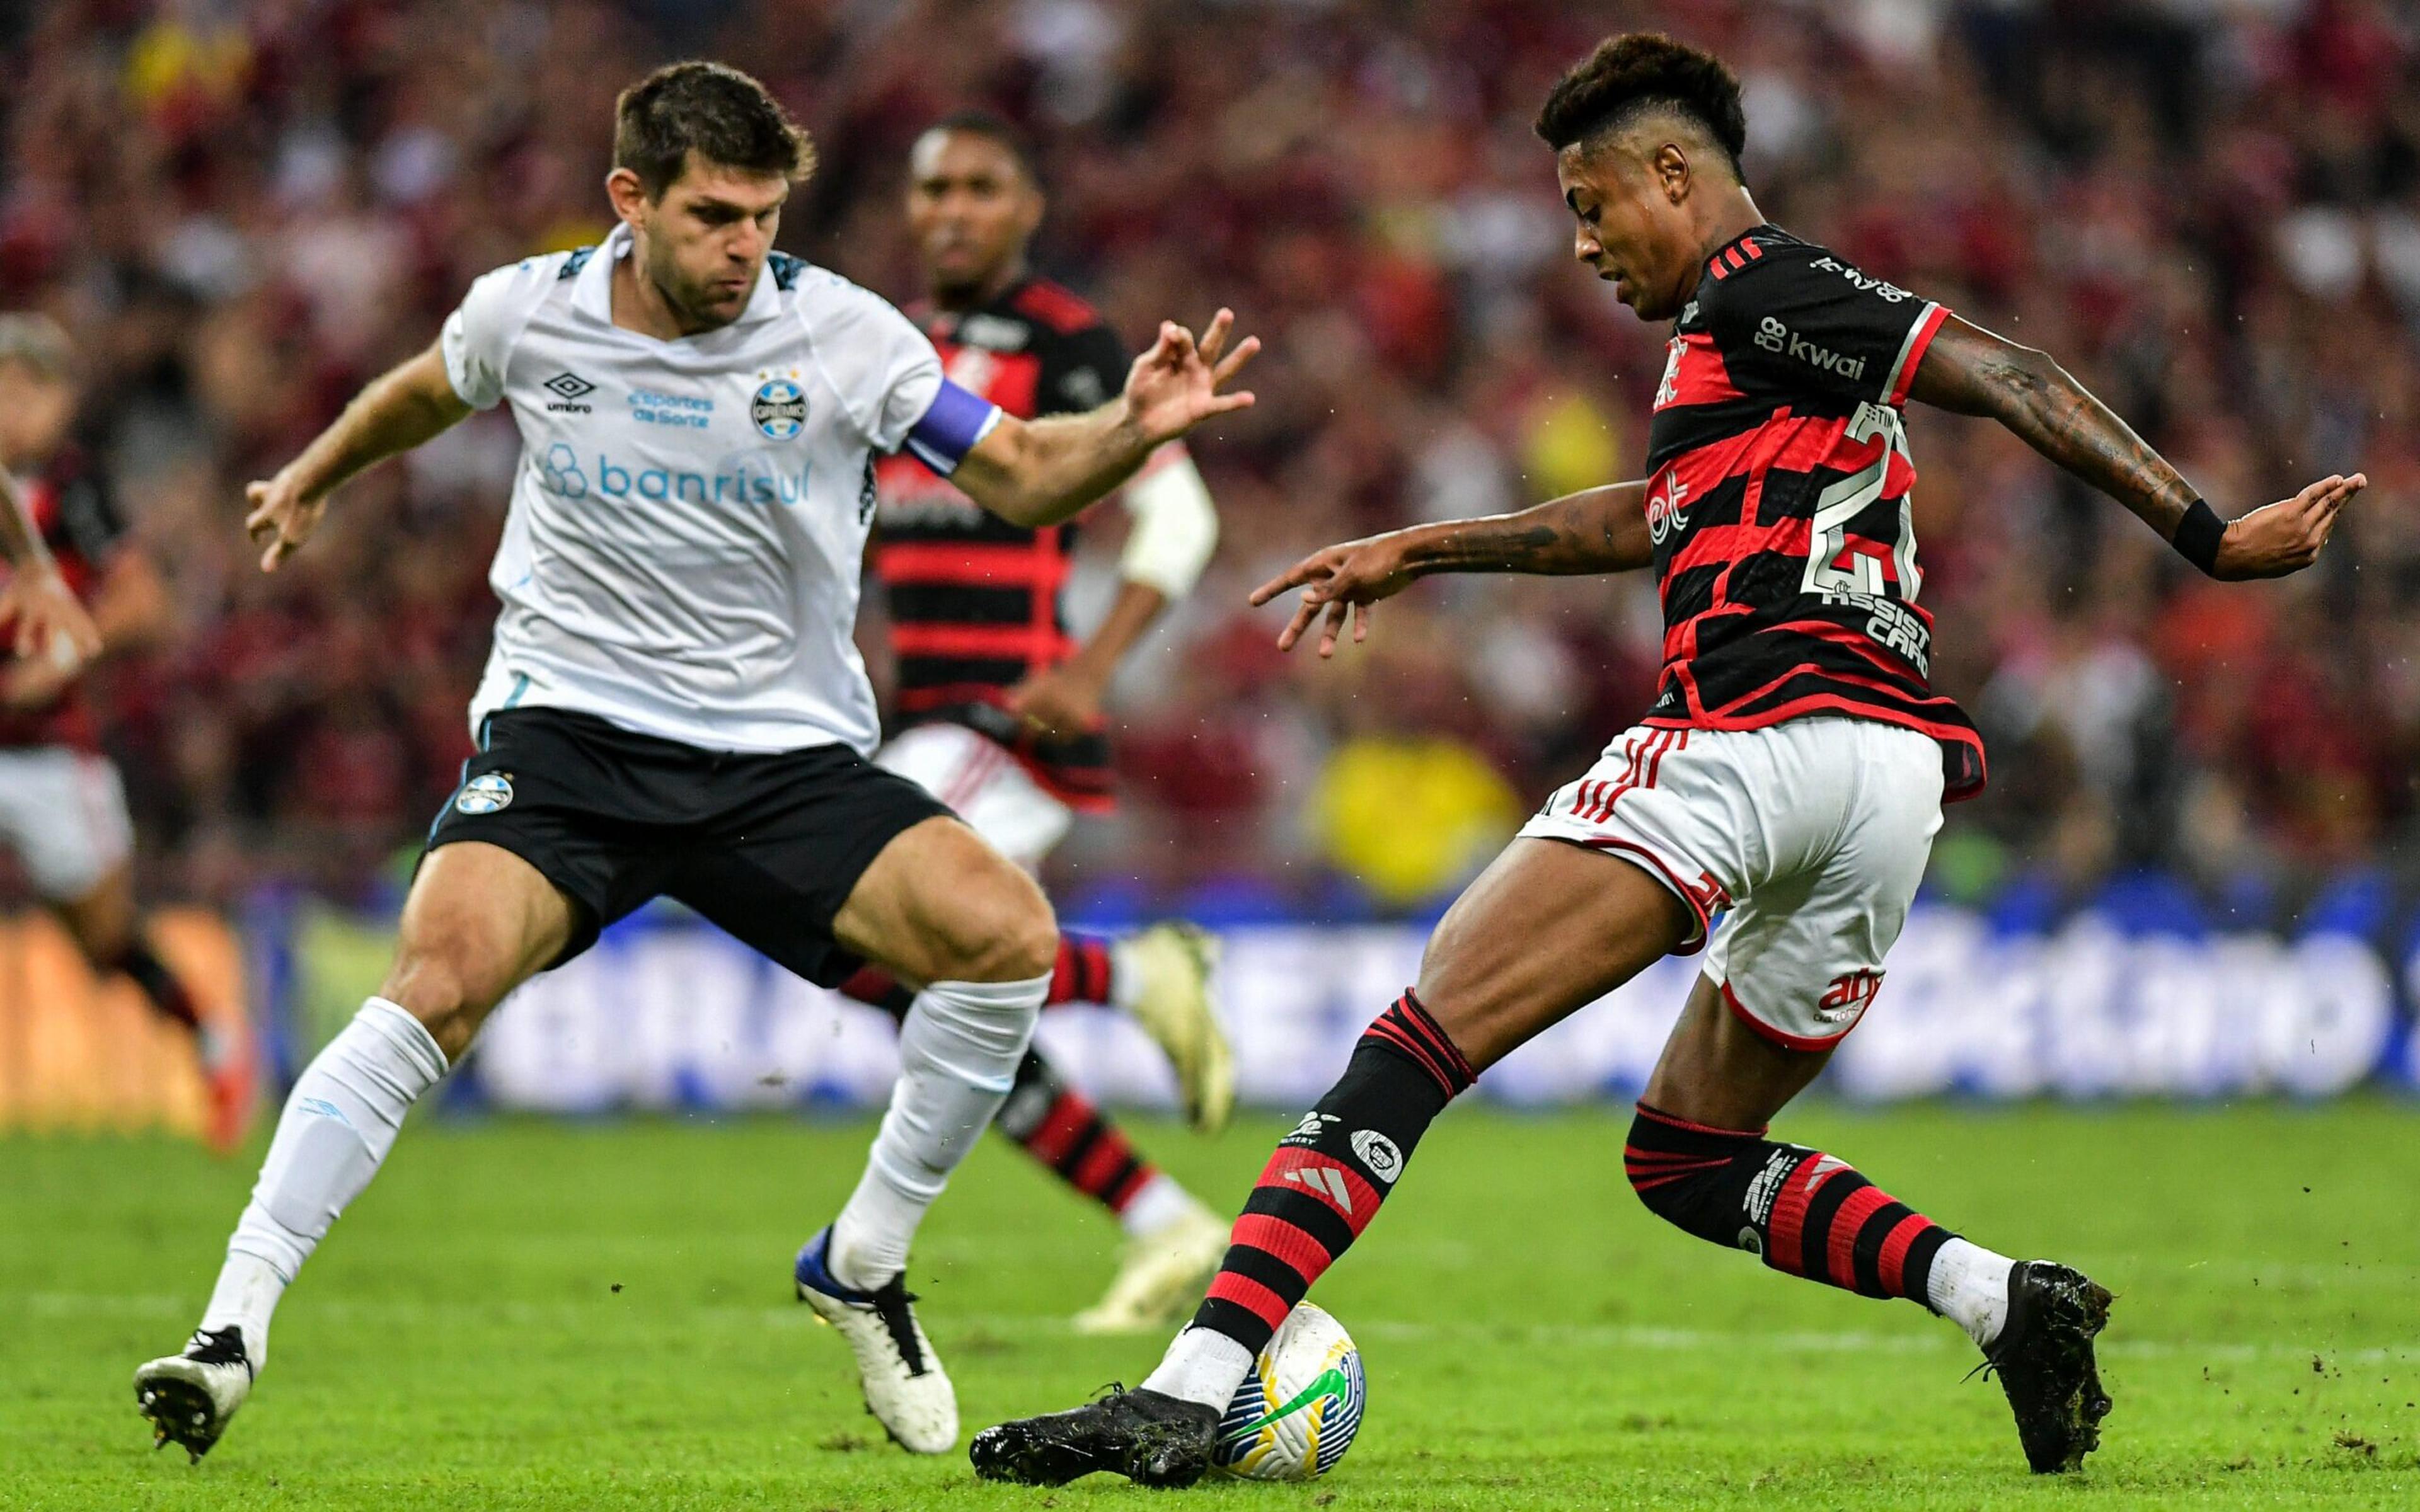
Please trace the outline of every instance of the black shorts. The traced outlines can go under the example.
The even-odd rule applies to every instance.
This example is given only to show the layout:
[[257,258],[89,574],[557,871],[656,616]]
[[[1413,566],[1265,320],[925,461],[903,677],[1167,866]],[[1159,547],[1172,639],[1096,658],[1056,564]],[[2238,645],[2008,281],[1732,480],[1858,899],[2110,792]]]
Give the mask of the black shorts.
[[923,820],[952,812],[923,788],[837,744],[771,754],[718,752],[628,731],[585,713],[539,708],[499,712],[485,722],[480,751],[465,764],[462,781],[430,827],[428,850],[463,841],[494,843],[527,861],[579,904],[571,939],[553,965],[584,952],[605,928],[660,894],[676,899],[769,959],[813,982],[834,986],[862,964],[831,939],[832,921],[865,870],[892,838]]

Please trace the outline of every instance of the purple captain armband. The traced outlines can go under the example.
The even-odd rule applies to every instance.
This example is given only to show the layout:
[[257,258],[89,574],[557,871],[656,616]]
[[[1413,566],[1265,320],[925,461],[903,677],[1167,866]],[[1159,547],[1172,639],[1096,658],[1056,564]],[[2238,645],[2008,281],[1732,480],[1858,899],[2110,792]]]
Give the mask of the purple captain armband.
[[940,476],[950,476],[967,455],[995,427],[1003,413],[997,405],[944,378],[925,414],[909,431],[903,448]]

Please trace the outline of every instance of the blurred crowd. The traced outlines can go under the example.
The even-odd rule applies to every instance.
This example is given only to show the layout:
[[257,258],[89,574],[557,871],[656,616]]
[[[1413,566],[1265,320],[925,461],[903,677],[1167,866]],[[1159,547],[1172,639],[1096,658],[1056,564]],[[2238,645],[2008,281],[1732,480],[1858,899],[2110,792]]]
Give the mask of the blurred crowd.
[[[1656,5],[1521,0],[45,0],[0,8],[0,307],[47,309],[77,336],[85,367],[85,431],[173,590],[180,630],[170,650],[100,673],[110,748],[126,764],[152,891],[227,903],[269,880],[356,896],[390,873],[452,785],[493,609],[484,579],[517,450],[509,421],[492,412],[348,488],[313,548],[273,578],[256,572],[240,527],[243,485],[287,459],[365,378],[426,343],[472,277],[505,260],[601,236],[613,94],[658,61],[706,54],[756,72],[816,134],[823,166],[785,217],[782,245],[904,301],[919,292],[899,207],[906,147],[925,122],[970,102],[1001,108],[1034,132],[1052,202],[1039,259],[1133,337],[1228,302],[1269,346],[1252,376],[1260,405],[1196,447],[1227,524],[1220,560],[1119,686],[1126,804],[1063,852],[1063,882],[1167,903],[1218,888],[1328,907],[1419,908],[1494,850],[1528,808],[1643,710],[1654,679],[1659,614],[1649,580],[1437,579],[1383,607],[1372,642],[1324,665],[1274,652],[1279,612],[1244,607],[1248,588],[1312,546],[1405,521],[1494,512],[1637,472],[1664,344],[1580,270],[1531,113],[1554,75],[1608,31],[1651,24],[1719,48],[1746,81],[1750,187],[1772,220],[2067,363],[2230,515],[2356,466],[2373,480],[2319,569],[2280,586],[2211,585],[2115,504],[2075,487],[1991,424],[1913,411],[1925,603],[1937,616],[1935,677],[1987,730],[1993,784],[1949,816],[1934,880],[1967,893],[2025,870],[2076,889],[2139,864],[2279,882],[2406,855],[2420,736],[2420,20],[2386,0],[1661,0]],[[1105,597],[1118,511],[1108,511],[1078,601]]]

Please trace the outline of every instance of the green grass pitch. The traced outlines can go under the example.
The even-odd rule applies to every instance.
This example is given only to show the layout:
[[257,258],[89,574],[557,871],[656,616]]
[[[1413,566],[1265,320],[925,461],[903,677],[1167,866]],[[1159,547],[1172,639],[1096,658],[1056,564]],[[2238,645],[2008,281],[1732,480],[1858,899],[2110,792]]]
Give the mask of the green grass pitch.
[[[1361,1439],[1335,1474],[1310,1487],[1214,1484],[1194,1495],[1214,1507],[1422,1508],[2420,1506],[2420,1108],[2367,1099],[2326,1108],[1856,1111],[1820,1105],[1784,1119],[1783,1134],[1835,1150],[1917,1206],[2000,1248],[2076,1261],[2120,1293],[2102,1362],[2118,1405],[2086,1474],[2061,1483],[2026,1475],[2002,1400],[1954,1328],[1904,1304],[1869,1302],[1775,1274],[1666,1228],[1639,1209],[1621,1176],[1621,1115],[1610,1110],[1531,1118],[1457,1108],[1431,1134],[1388,1213],[1316,1293],[1362,1344],[1373,1395]],[[579,1124],[421,1119],[287,1301],[262,1385],[220,1448],[197,1469],[150,1448],[128,1385],[133,1365],[181,1341],[255,1168],[150,1140],[0,1139],[0,1506],[14,1508],[1013,1508],[1174,1505],[1106,1477],[1048,1493],[979,1486],[961,1455],[916,1461],[889,1446],[862,1412],[843,1346],[786,1296],[789,1255],[853,1184],[870,1126],[765,1120]],[[989,1139],[927,1224],[912,1276],[971,1430],[1007,1415],[1062,1407],[1148,1369],[1163,1340],[1079,1340],[1063,1323],[1109,1276],[1115,1228]],[[1214,1143],[1159,1125],[1139,1131],[1147,1149],[1224,1210],[1238,1201],[1288,1118],[1260,1113]]]

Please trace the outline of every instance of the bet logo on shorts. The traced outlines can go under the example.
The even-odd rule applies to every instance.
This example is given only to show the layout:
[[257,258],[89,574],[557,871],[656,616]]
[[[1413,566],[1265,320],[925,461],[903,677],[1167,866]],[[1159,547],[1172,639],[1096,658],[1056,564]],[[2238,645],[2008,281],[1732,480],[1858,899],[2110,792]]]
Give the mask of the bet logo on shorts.
[[473,816],[489,814],[507,807],[513,801],[514,792],[509,774],[481,774],[469,780],[458,795],[453,806],[458,813]]
[[807,413],[807,401],[802,387],[787,378],[774,378],[759,386],[752,400],[751,416],[759,432],[773,440],[789,440],[802,433]]

